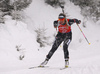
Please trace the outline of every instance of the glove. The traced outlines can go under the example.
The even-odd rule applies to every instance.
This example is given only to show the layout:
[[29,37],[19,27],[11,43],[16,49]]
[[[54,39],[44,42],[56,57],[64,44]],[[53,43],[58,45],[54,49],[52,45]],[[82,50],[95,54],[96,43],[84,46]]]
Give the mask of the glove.
[[78,24],[82,23],[81,22],[81,20],[77,20],[80,22]]
[[58,25],[58,21],[54,21],[54,27],[56,28]]
[[78,24],[82,23],[81,22],[81,20],[74,19],[76,20],[74,21]]

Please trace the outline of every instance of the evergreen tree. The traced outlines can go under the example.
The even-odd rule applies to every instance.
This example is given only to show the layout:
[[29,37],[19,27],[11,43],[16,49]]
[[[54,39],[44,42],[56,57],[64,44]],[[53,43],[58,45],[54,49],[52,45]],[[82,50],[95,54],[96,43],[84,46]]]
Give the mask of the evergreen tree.
[[45,4],[46,3],[54,7],[57,7],[61,5],[61,4],[65,4],[65,1],[63,0],[45,0]]
[[[16,19],[19,18],[17,19],[22,18],[20,16],[22,15],[20,14],[21,12],[22,11],[29,6],[32,2],[32,0],[0,0],[0,19],[4,18],[3,17],[3,16],[8,15],[12,16],[15,20]],[[3,14],[2,15],[2,13],[3,13]],[[0,20],[0,22],[1,22],[1,21]]]
[[11,10],[12,9],[14,8],[10,5],[10,0],[0,0],[0,9],[2,12],[6,12]]
[[81,14],[82,12],[83,16],[87,16],[92,18],[96,18],[94,19],[98,21],[100,17],[100,1],[98,0],[69,0],[72,2],[76,5],[79,5],[81,9]]
[[31,5],[32,1],[33,0],[14,0],[14,2],[10,4],[13,4],[10,6],[13,6],[13,8],[16,7],[16,10],[22,10],[28,7],[30,3]]
[[50,37],[46,36],[46,29],[44,28],[39,28],[36,30],[35,31],[37,34],[37,41],[40,45],[40,47],[45,47],[46,45],[50,45],[50,43],[48,41]]

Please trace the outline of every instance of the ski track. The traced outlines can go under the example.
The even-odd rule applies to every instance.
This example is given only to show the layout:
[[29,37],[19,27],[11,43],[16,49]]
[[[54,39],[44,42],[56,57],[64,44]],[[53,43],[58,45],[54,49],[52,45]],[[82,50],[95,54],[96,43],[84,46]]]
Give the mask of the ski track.
[[[59,61],[63,59],[62,58],[63,53],[62,55],[59,49],[55,54],[51,60],[48,64],[47,66],[50,66],[47,68],[40,68],[28,69],[29,67],[23,67],[25,66],[19,67],[20,66],[12,68],[8,68],[2,69],[0,67],[0,74],[34,74],[32,73],[37,74],[100,74],[100,66],[99,62],[100,58],[100,55],[96,54],[95,56],[93,55],[94,56],[89,56],[85,58],[77,59],[70,59],[70,63],[69,68],[62,70],[59,69],[64,67],[61,65],[65,63],[61,62],[63,61]],[[60,55],[58,59],[54,59],[58,57],[58,56],[56,55]],[[42,56],[46,55],[44,54],[40,57],[43,58]],[[32,67],[31,65],[30,68],[31,67]],[[58,61],[60,62],[57,62]],[[33,66],[34,67],[34,64]]]
[[43,69],[45,68],[41,69],[34,69],[29,71],[33,71],[28,73],[31,74],[33,72],[33,73],[42,74],[67,74],[65,73],[70,74],[99,74],[100,72],[100,70],[99,72],[100,68],[95,66],[89,65],[82,67],[73,67],[62,70],[59,70],[59,68],[49,68]]
[[33,68],[35,69],[22,68],[23,69],[20,68],[16,70],[17,69],[13,70],[15,69],[10,69],[13,71],[8,70],[10,71],[6,71],[2,72],[4,71],[0,72],[0,74],[34,74],[32,73],[41,74],[100,74],[100,66],[94,65],[88,64],[90,65],[78,66],[70,66],[70,67],[66,69],[61,70],[59,69],[63,67],[55,67],[41,68]]

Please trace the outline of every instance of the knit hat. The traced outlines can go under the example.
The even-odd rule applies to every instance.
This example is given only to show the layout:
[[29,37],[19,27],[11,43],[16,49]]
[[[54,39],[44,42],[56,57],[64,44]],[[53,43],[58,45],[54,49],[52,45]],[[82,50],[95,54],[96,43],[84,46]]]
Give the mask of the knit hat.
[[58,17],[60,19],[62,19],[66,17],[65,14],[61,13],[60,13]]

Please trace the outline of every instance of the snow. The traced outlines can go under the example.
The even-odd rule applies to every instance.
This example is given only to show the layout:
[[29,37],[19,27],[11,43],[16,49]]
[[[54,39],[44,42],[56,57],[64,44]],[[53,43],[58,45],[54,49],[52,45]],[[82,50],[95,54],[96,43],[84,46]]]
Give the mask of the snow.
[[[53,27],[53,21],[57,19],[58,18],[58,14],[61,12],[61,8],[58,8],[56,9],[46,4],[44,4],[42,0],[33,0],[33,2],[25,11],[25,12],[29,18],[23,22],[21,21],[11,20],[13,19],[9,16],[6,16],[5,19],[5,24],[0,24],[0,74],[57,74],[55,73],[60,74],[100,74],[100,62],[99,64],[100,58],[100,35],[98,34],[100,31],[100,26],[98,21],[96,25],[93,21],[89,20],[86,23],[86,28],[83,28],[82,23],[79,25],[84,33],[91,44],[89,45],[87,42],[79,29],[76,24],[73,24],[72,26],[73,38],[71,43],[69,47],[70,58],[69,62],[70,64],[68,69],[62,70],[60,70],[58,69],[64,67],[64,57],[62,48],[62,44],[54,54],[48,63],[47,66],[51,66],[49,68],[45,68],[27,69],[30,67],[39,65],[42,61],[43,62],[51,47],[52,46],[47,46],[43,48],[40,48],[38,43],[36,41],[36,33],[33,31],[35,30],[42,27],[43,29],[43,27],[47,29],[47,35],[52,37],[51,38],[50,40],[53,41],[54,39],[53,34],[57,32],[56,31]],[[70,16],[66,18],[77,18],[81,20],[83,20],[83,16],[80,13],[80,8],[72,3],[68,1],[67,2],[65,6],[65,13],[66,11],[69,16],[70,14]],[[20,60],[19,58],[20,56],[24,56],[23,60]],[[20,50],[21,51],[17,51],[17,46]],[[30,21],[31,19],[31,23]]]

